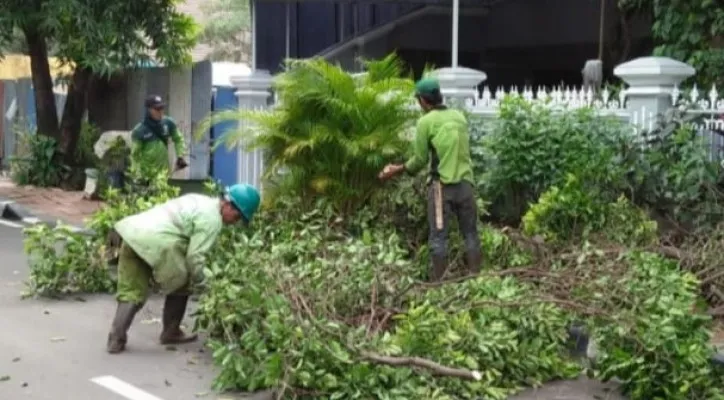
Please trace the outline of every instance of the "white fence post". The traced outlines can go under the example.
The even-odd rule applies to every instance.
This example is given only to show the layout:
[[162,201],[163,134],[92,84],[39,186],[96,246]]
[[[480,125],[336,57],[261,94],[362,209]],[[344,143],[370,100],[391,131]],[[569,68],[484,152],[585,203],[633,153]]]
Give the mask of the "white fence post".
[[[269,108],[269,101],[271,96],[272,77],[267,70],[254,70],[250,75],[240,76],[232,76],[230,79],[233,86],[237,89],[235,93],[238,101],[239,108],[243,110],[261,110]],[[249,151],[242,147],[238,148],[237,181],[252,184],[261,189],[261,178],[263,171],[263,156],[261,150]],[[247,124],[250,122],[240,121],[241,124]]]
[[464,67],[449,67],[443,68],[433,71],[430,75],[438,80],[440,85],[442,95],[447,99],[452,99],[461,101],[470,106],[474,105],[480,95],[477,86],[486,80],[487,76],[484,72]]
[[678,84],[695,74],[695,69],[688,64],[666,57],[641,57],[619,65],[614,70],[614,74],[629,85],[625,92],[627,100],[627,108],[631,113],[632,123],[639,128],[648,129],[653,125],[656,117],[665,113],[673,106],[673,94]]

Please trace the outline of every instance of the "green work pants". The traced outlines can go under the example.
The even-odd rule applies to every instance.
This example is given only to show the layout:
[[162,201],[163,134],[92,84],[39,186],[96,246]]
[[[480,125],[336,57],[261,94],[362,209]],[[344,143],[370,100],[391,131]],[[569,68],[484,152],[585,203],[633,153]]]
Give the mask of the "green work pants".
[[431,256],[431,272],[430,276],[432,280],[440,280],[447,270],[447,245],[449,224],[453,217],[457,218],[459,228],[463,237],[466,261],[470,273],[479,273],[482,257],[481,244],[477,228],[478,219],[474,188],[471,183],[465,181],[452,184],[443,184],[433,181],[428,188],[428,203],[429,241]]
[[136,253],[131,247],[124,242],[119,251],[117,289],[116,299],[120,302],[124,302],[139,305],[145,303],[149,295],[153,275],[152,268],[140,257]]
[[[123,242],[119,251],[118,269],[117,290],[116,298],[120,302],[126,302],[139,305],[145,303],[155,282],[152,267],[141,258],[130,246]],[[169,294],[187,296],[191,294],[190,287],[187,283],[184,287]]]

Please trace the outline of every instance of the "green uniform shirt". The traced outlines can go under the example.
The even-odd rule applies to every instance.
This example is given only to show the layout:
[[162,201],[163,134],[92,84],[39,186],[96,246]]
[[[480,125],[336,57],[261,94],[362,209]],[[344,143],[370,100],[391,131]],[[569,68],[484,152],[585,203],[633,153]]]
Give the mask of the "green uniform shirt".
[[171,293],[185,286],[190,281],[194,283],[201,281],[205,257],[214,244],[223,226],[220,209],[221,205],[219,198],[196,194],[187,194],[154,207],[144,212],[127,217],[116,223],[114,227],[125,243],[129,246],[152,268],[154,280],[159,284],[164,293]]
[[147,116],[144,121],[136,126],[133,130],[131,135],[133,144],[132,147],[131,158],[132,164],[155,173],[161,170],[168,170],[169,166],[168,153],[168,147],[169,141],[173,141],[177,157],[182,157],[185,152],[185,146],[184,139],[172,118],[165,117],[160,121],[152,121]]
[[416,126],[416,135],[414,141],[414,154],[405,165],[406,170],[412,174],[417,173],[430,162],[431,178],[439,176],[439,180],[444,184],[454,184],[463,181],[474,183],[474,178],[470,151],[468,123],[464,115],[460,111],[452,109],[431,110],[419,119]]

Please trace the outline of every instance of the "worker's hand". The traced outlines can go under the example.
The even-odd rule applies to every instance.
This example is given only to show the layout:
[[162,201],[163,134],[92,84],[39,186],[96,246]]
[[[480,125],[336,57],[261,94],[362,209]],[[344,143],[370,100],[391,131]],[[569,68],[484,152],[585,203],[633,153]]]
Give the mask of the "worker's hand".
[[379,173],[378,178],[384,181],[389,179],[401,173],[404,169],[404,165],[400,164],[389,164],[384,167],[382,171]]
[[188,165],[188,164],[183,158],[179,157],[176,162],[176,168],[179,170],[181,170],[187,167]]

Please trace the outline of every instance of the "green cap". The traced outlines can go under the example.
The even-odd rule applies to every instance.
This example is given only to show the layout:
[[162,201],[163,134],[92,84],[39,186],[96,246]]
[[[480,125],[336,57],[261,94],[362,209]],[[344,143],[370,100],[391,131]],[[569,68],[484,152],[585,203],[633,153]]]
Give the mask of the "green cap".
[[436,79],[432,78],[423,78],[416,83],[415,87],[417,95],[427,96],[432,95],[439,93],[440,89],[439,83]]

